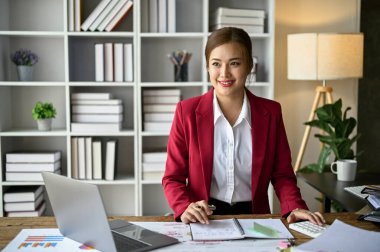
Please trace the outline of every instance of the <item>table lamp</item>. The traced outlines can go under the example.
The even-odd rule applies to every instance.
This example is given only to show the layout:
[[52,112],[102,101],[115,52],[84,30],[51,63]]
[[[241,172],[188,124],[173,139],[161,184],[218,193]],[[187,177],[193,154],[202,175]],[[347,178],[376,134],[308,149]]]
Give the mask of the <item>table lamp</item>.
[[[319,104],[323,95],[323,103],[327,102],[332,104],[333,100],[332,95],[333,88],[326,86],[326,81],[331,80],[362,77],[363,71],[363,33],[349,33],[345,34],[331,33],[305,33],[303,34],[288,34],[288,79],[293,80],[311,80],[322,81],[322,85],[316,87],[316,92],[310,115],[308,121],[314,120],[315,112]],[[296,173],[300,167],[310,133],[312,127],[306,126],[300,149],[294,167]]]

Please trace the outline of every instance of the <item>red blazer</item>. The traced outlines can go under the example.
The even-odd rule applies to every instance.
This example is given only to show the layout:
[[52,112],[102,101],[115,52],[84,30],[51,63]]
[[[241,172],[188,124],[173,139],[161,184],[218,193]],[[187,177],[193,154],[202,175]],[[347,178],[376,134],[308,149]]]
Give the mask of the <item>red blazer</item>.
[[[162,181],[166,198],[174,212],[174,216],[177,220],[192,201],[209,200],[213,166],[214,121],[213,114],[213,87],[209,92],[203,95],[185,100],[178,103],[168,142],[167,149],[168,154],[165,173]],[[301,196],[291,164],[291,155],[282,118],[280,103],[259,97],[246,90],[251,109],[252,133],[252,190],[251,188],[253,213],[258,214],[270,213],[267,191],[271,181],[281,204],[281,214],[285,215],[296,208],[308,209]]]

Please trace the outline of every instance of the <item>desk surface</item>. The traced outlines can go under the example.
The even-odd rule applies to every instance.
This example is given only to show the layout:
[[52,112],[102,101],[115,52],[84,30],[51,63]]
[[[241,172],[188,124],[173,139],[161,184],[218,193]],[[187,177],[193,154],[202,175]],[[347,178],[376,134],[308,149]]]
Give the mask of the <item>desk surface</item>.
[[[13,217],[12,218],[4,217],[0,219],[0,249],[3,249],[22,229],[35,228],[57,228],[54,217],[19,218]],[[336,218],[348,224],[368,230],[376,231],[380,232],[380,227],[370,222],[357,220],[358,215],[354,213],[331,213],[327,214],[324,214],[327,224],[331,224]],[[173,222],[173,217],[166,217],[142,216],[140,217],[124,216],[122,217],[112,217],[109,219],[121,219],[129,221],[141,221],[148,222],[152,221],[157,222]],[[310,240],[310,238],[297,232],[290,230],[290,231],[296,239],[296,244],[300,244]],[[280,215],[239,215],[238,218],[280,218]],[[213,216],[213,219],[233,218],[238,216],[227,215],[225,216]],[[284,225],[288,226],[287,222],[283,219]]]
[[378,184],[380,180],[380,174],[368,173],[358,173],[355,181],[346,182],[342,181],[337,181],[336,175],[329,172],[320,174],[318,173],[298,173],[297,177],[303,180],[308,184],[323,194],[330,199],[335,201],[339,203],[348,211],[354,212],[359,210],[365,206],[366,204],[365,200],[359,198],[344,190],[344,187],[352,186],[356,186],[370,184]]

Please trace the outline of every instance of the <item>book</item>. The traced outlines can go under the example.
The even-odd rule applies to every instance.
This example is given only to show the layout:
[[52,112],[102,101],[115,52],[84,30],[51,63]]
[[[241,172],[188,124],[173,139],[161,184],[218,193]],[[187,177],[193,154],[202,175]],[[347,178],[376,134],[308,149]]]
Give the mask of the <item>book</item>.
[[103,82],[104,80],[104,45],[99,43],[98,43],[96,44],[95,45],[95,81]]
[[27,202],[13,202],[5,203],[4,206],[4,211],[8,212],[13,211],[35,211],[39,205],[43,202],[44,199],[43,194],[40,194],[36,199],[35,201]]
[[117,132],[121,131],[122,127],[122,126],[121,122],[117,123],[95,123],[91,122],[93,123],[71,123],[71,131],[77,133],[99,132]]
[[159,180],[161,181],[164,175],[164,171],[143,171],[142,174],[142,179],[145,180],[152,180],[156,181]]
[[142,155],[142,159],[143,163],[156,162],[166,162],[167,158],[167,152],[144,152]]
[[170,131],[172,123],[173,122],[144,122],[144,131],[156,131],[154,132],[161,131],[159,132],[166,131]]
[[143,94],[144,98],[146,96],[180,96],[181,94],[181,90],[179,89],[148,89],[150,90],[145,90],[144,89]]
[[127,81],[132,82],[133,80],[133,48],[132,44],[128,43],[127,43],[125,44],[124,45],[124,81]]
[[364,220],[374,222],[380,223],[380,211],[372,211],[366,214],[362,215],[359,216],[358,220]]
[[167,0],[158,0],[158,32],[162,33],[167,32]]
[[104,31],[105,28],[108,24],[115,16],[128,1],[129,0],[119,0],[116,4],[111,10],[105,17],[99,25],[98,24],[97,30],[100,31]]
[[92,23],[89,27],[89,30],[94,31],[96,30],[99,25],[105,18],[110,12],[113,8],[118,2],[120,0],[111,0],[106,6],[100,13]]
[[210,25],[221,24],[229,24],[248,25],[264,25],[264,18],[252,17],[241,17],[223,16],[213,16],[215,17],[211,17]]
[[16,202],[20,202],[35,201],[38,196],[43,193],[43,186],[14,186],[9,188],[9,189],[5,191],[3,199],[5,203]]
[[380,196],[370,195],[366,198],[367,203],[373,210],[380,211]]
[[100,14],[106,7],[110,2],[112,0],[102,0],[95,8],[85,20],[82,24],[81,27],[81,28],[83,31],[87,31],[88,30],[90,26]]
[[149,0],[149,32],[155,33],[158,32],[158,0]]
[[380,185],[366,185],[363,189],[361,193],[363,193],[373,195],[380,196]]
[[85,155],[86,173],[86,178],[87,180],[91,180],[93,176],[92,157],[92,137],[85,137]]
[[113,43],[105,43],[104,46],[104,70],[104,75],[105,81],[113,81],[114,79],[114,75],[113,77],[114,72],[113,53]]
[[84,137],[78,137],[78,179],[84,180],[85,178],[86,180],[86,173],[85,175],[86,170],[86,166],[85,159],[86,161],[85,152],[86,154],[85,145],[85,141]]
[[292,239],[294,238],[280,219],[241,219],[231,218],[233,219],[211,220],[209,224],[205,225],[201,223],[190,223],[193,241],[222,240],[229,240],[249,238],[272,239]]
[[147,122],[172,122],[174,118],[174,113],[162,113],[156,112],[158,113],[144,113],[144,121]]
[[116,163],[117,143],[117,141],[115,140],[108,140],[106,143],[106,154],[105,173],[105,180],[114,180],[115,175]]
[[72,116],[72,120],[73,122],[86,123],[93,123],[91,122],[98,123],[104,123],[108,122],[111,123],[115,123],[122,122],[123,118],[123,114],[119,113],[121,114],[73,114]]
[[140,1],[140,5],[141,13],[140,11],[141,21],[141,32],[149,32],[149,1],[145,0],[147,1]]
[[168,15],[167,19],[168,25],[168,32],[171,33],[175,33],[176,31],[176,0],[167,0],[167,11]]
[[59,151],[56,151],[52,152],[39,152],[31,153],[33,152],[17,153],[6,153],[6,162],[9,163],[53,163],[61,159],[61,152]]
[[46,209],[46,204],[45,202],[41,202],[43,203],[34,211],[14,211],[6,212],[6,216],[9,217],[35,217],[42,216],[44,212]]
[[102,145],[100,140],[99,139],[95,139],[92,143],[92,152],[93,174],[93,179],[99,180],[102,179]]
[[113,57],[114,63],[114,81],[117,82],[122,82],[123,80],[123,71],[124,67],[123,56],[123,44],[121,43],[114,43],[114,53]]
[[61,168],[61,163],[59,159],[58,161],[57,161],[53,163],[6,163],[6,171],[9,172],[37,172],[48,171],[52,172],[60,168]]
[[166,162],[143,162],[142,165],[142,171],[145,172],[155,172],[164,171],[166,166]]
[[265,10],[249,9],[239,9],[222,7],[218,7],[213,13],[212,15],[219,16],[228,16],[247,17],[254,17],[265,18]]
[[164,96],[158,95],[156,96],[143,96],[143,103],[146,104],[177,104],[181,99],[181,97],[179,96]]
[[79,177],[79,170],[78,165],[79,167],[78,154],[78,138],[76,137],[72,137],[71,140],[71,177],[75,179],[78,179]]
[[69,0],[68,3],[68,31],[72,32],[73,30],[74,32],[74,1],[76,0]]
[[71,102],[72,105],[120,105],[122,104],[122,100],[117,99],[103,100],[90,100],[76,99],[72,99]]
[[[42,176],[40,172],[7,172],[5,173],[6,181],[12,182],[10,181],[20,181],[18,182],[29,181],[42,182],[43,180]],[[54,172],[54,173],[59,174],[61,174],[61,170],[59,169],[55,171]]]
[[97,114],[119,114],[123,112],[123,106],[121,105],[73,105],[72,108],[72,113],[78,113]]
[[117,27],[126,16],[132,8],[133,4],[134,3],[130,0],[126,3],[125,3],[119,11],[111,20],[105,28],[104,30],[108,32],[112,31],[113,30]]
[[256,33],[260,34],[264,33],[264,25],[250,25],[232,24],[216,24],[211,26],[210,25],[210,30],[213,31],[214,31],[221,28],[233,26],[237,28],[243,29],[244,30],[248,33]]
[[144,113],[151,112],[172,112],[174,113],[176,109],[176,104],[145,104],[144,103],[143,108]]
[[108,93],[72,93],[71,96],[71,100],[107,100],[112,99],[112,94]]
[[74,31],[78,31],[77,32],[81,30],[81,26],[82,16],[82,0],[74,0]]

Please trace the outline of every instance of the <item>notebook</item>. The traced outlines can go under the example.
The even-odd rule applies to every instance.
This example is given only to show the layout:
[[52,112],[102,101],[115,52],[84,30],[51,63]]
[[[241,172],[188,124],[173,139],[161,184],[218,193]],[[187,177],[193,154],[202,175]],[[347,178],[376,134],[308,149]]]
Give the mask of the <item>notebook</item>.
[[112,252],[121,251],[146,251],[174,244],[179,242],[177,239],[152,231],[131,223],[121,220],[116,220],[108,222],[104,206],[97,186],[92,184],[85,183],[62,176],[47,172],[42,173],[45,184],[47,193],[56,219],[57,225],[62,235],[101,251],[108,251]]

